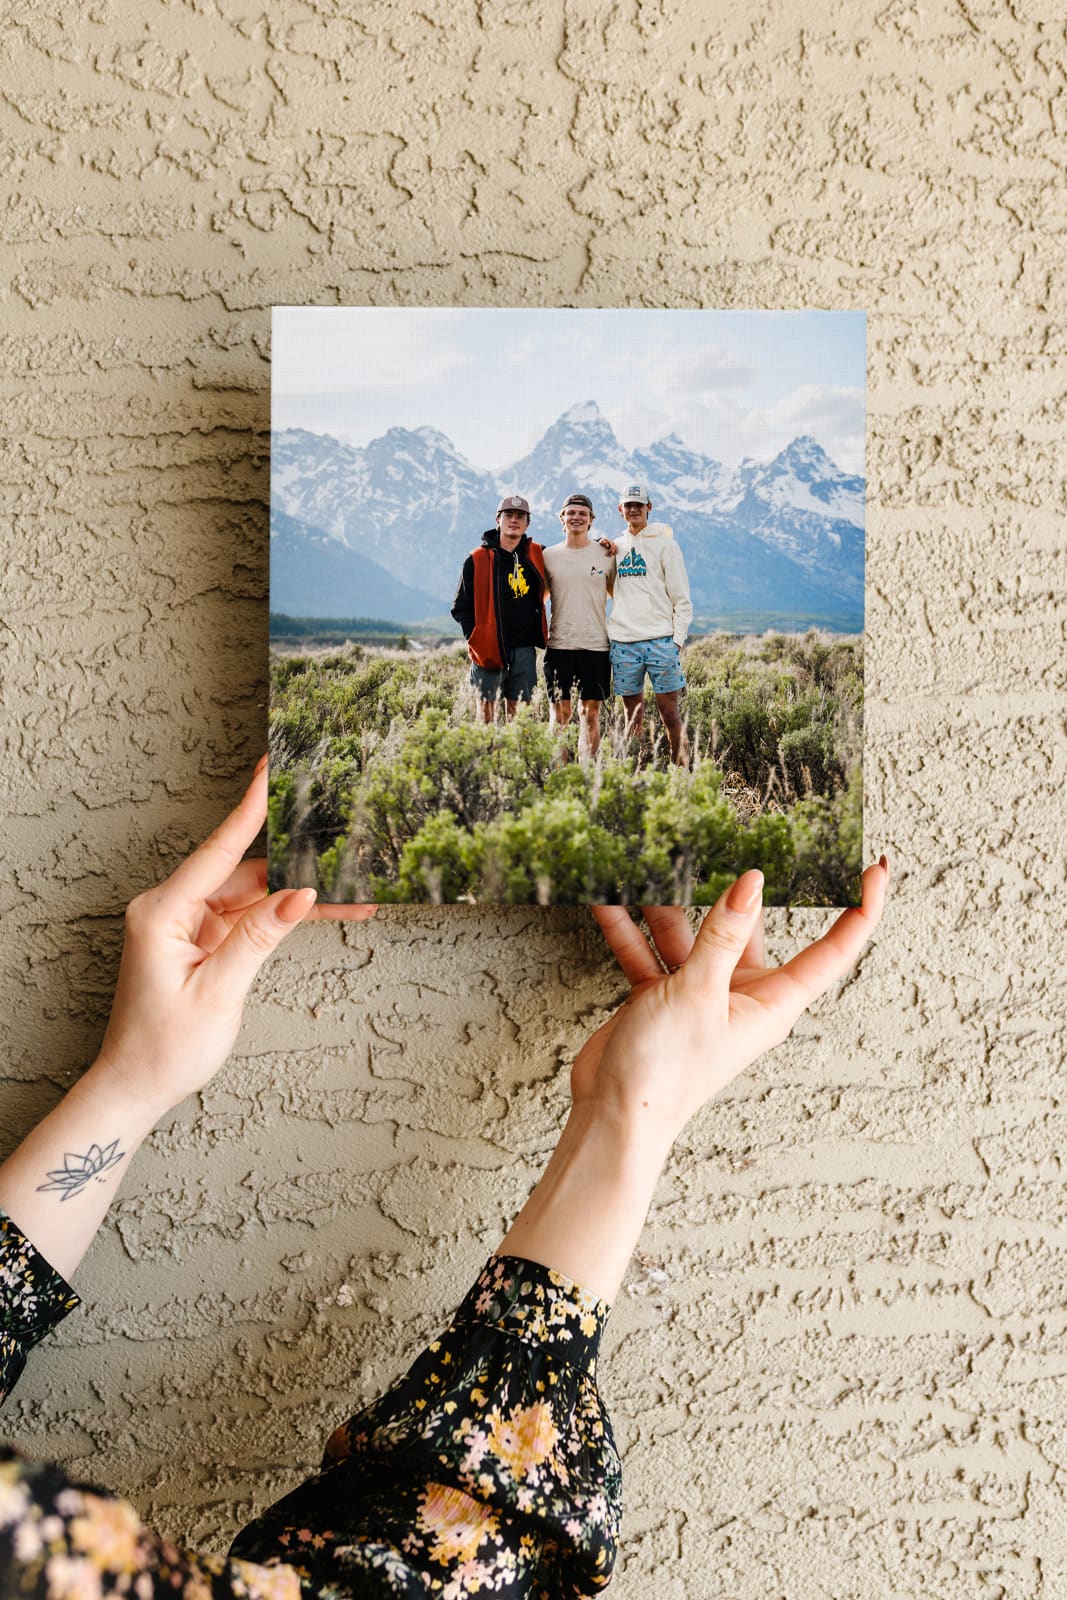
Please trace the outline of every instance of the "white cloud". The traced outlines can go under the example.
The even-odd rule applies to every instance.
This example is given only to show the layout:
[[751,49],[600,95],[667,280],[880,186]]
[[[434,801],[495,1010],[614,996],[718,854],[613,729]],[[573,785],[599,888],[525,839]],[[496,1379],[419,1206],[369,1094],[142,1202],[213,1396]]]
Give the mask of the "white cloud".
[[403,314],[389,315],[380,308],[275,307],[272,326],[272,391],[277,395],[324,394],[358,394],[362,400],[378,395],[420,395],[430,386],[470,365],[471,359],[455,335],[462,330],[447,313],[421,320]]
[[729,352],[709,348],[696,350],[680,355],[674,354],[651,362],[648,377],[649,387],[666,393],[709,394],[746,387],[754,381],[756,374],[754,367]]
[[623,445],[632,450],[674,431],[690,447],[733,468],[745,455],[767,462],[799,435],[811,434],[843,471],[864,473],[865,398],[862,390],[824,385],[802,385],[768,406],[748,407],[730,394],[699,394],[679,392],[663,401],[643,387],[607,412]]
[[864,390],[806,383],[769,407],[749,412],[739,433],[748,441],[745,453],[764,459],[776,453],[801,434],[811,434],[844,471],[864,473],[865,399]]

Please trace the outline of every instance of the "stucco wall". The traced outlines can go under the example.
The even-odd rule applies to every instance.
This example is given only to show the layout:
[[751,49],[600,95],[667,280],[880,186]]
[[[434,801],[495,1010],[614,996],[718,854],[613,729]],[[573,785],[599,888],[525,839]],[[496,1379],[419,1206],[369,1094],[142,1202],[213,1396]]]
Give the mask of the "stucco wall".
[[[812,1599],[1067,1595],[1063,1114],[1063,551],[1065,30],[1058,3],[619,4],[454,0],[421,8],[324,0],[259,7],[221,0],[10,0],[1,45],[3,467],[3,923],[7,1045],[0,1071],[5,1140],[29,1126],[94,1051],[114,976],[125,900],[175,862],[235,798],[265,739],[269,305],[279,302],[866,307],[869,312],[868,855],[887,849],[897,868],[891,910],[858,980],[693,1124],[678,1150],[612,1325],[603,1380],[627,1459],[628,1505],[618,1596]],[[312,1466],[331,1423],[392,1378],[460,1293],[530,1183],[562,1116],[564,1063],[621,988],[582,913],[392,910],[367,927],[301,930],[258,986],[236,1057],[216,1082],[152,1138],[77,1280],[88,1303],[36,1357],[4,1419],[19,1444],[125,1490],[164,1531],[219,1547],[237,1522]],[[770,914],[771,946],[783,952],[823,922],[819,914]]]

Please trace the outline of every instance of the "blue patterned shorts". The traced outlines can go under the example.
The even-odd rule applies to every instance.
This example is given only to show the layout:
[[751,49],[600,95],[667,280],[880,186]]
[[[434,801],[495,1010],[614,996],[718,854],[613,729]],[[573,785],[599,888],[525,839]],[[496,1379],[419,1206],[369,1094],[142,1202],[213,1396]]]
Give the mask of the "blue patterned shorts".
[[630,642],[610,642],[611,665],[615,692],[622,696],[635,696],[643,694],[645,673],[649,676],[654,694],[674,693],[685,688],[686,682],[680,659],[680,650],[671,635],[654,639]]

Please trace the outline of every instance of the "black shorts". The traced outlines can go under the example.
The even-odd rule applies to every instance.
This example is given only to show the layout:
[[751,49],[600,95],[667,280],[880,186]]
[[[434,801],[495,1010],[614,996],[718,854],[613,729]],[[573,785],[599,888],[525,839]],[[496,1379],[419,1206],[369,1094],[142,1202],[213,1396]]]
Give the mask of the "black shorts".
[[544,673],[549,698],[553,701],[579,699],[586,701],[603,701],[609,698],[611,691],[610,651],[570,650],[548,648],[544,657]]

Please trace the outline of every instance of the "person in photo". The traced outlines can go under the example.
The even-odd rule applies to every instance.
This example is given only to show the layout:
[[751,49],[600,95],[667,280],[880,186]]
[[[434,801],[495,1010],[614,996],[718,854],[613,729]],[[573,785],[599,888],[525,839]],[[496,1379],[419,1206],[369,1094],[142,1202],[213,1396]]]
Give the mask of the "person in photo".
[[589,534],[596,514],[589,496],[574,492],[567,497],[559,514],[565,536],[563,542],[543,550],[550,600],[548,647],[543,661],[552,722],[562,728],[571,722],[573,702],[577,697],[580,723],[579,754],[582,759],[596,758],[601,736],[601,706],[611,691],[611,665],[605,606],[614,581],[615,561]]
[[482,534],[481,544],[465,560],[451,613],[464,632],[471,660],[470,680],[479,699],[478,715],[484,723],[493,723],[498,705],[503,702],[506,721],[514,716],[520,702],[529,702],[536,682],[536,649],[546,647],[548,636],[546,605],[547,585],[542,546],[529,538],[530,509],[526,498],[513,494],[502,499],[497,509],[495,526]]
[[689,582],[682,553],[668,524],[648,522],[652,506],[648,484],[635,482],[625,486],[618,508],[626,523],[626,531],[615,544],[616,570],[611,613],[607,622],[614,689],[623,699],[628,737],[641,735],[644,716],[644,681],[647,673],[669,742],[673,763],[687,766],[689,753],[678,700],[686,682],[680,658],[692,617]]

